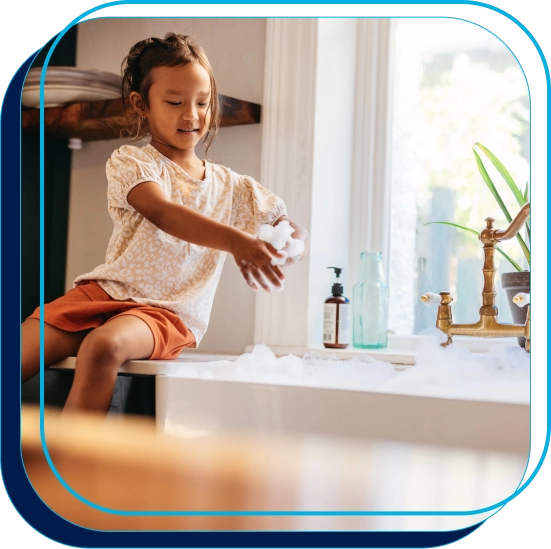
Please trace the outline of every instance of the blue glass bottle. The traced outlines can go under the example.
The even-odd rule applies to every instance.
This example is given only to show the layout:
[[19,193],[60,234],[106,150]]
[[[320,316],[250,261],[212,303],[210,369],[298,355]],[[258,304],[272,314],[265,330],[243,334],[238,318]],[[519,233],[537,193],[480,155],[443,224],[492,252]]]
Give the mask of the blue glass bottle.
[[383,348],[387,346],[388,336],[388,323],[389,289],[384,276],[382,252],[362,252],[359,278],[358,283],[354,286],[352,302],[353,308],[353,343],[354,347],[365,349]]

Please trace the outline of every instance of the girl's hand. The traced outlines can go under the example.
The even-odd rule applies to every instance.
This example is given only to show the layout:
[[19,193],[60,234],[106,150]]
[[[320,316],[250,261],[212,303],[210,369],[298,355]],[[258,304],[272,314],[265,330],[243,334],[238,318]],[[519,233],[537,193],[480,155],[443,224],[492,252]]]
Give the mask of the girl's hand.
[[274,224],[275,227],[282,221],[287,221],[294,230],[291,237],[296,241],[297,240],[302,241],[303,245],[302,253],[297,253],[297,248],[293,245],[297,242],[287,242],[282,251],[283,251],[287,254],[290,247],[292,247],[291,252],[295,255],[286,257],[285,263],[281,266],[285,268],[301,260],[308,254],[310,246],[310,236],[307,230],[298,224],[294,222],[286,216],[281,216]]
[[[288,256],[286,257],[284,265],[279,265],[283,268],[285,268],[296,263],[301,260],[304,256],[305,255],[305,251],[303,251],[303,252],[299,254],[292,257]],[[282,251],[286,253],[290,245],[288,242],[283,248]]]
[[[260,276],[255,268],[247,264],[239,266],[241,274],[247,283],[254,291],[258,291],[261,285],[266,291],[271,291],[270,287],[266,286],[264,277]],[[293,257],[286,256],[285,263],[277,265],[281,270],[299,261],[303,258],[304,252]],[[269,244],[267,244],[268,248],[276,253],[279,253]],[[285,251],[285,247],[284,249],[281,251]]]
[[285,277],[279,266],[275,264],[274,260],[283,257],[283,254],[275,250],[270,244],[246,234],[242,232],[242,237],[236,239],[231,252],[244,279],[251,288],[256,292],[261,287],[268,292],[272,292],[272,287],[282,288]]

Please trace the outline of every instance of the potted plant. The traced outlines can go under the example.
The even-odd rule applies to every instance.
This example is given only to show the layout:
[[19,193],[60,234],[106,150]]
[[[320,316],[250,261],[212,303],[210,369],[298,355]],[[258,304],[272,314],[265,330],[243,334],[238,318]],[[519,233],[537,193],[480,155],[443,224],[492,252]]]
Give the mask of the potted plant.
[[[496,169],[503,179],[513,194],[520,208],[528,202],[528,182],[523,193],[502,162],[488,148],[477,142],[472,146],[479,172],[507,220],[510,224],[513,219],[488,173],[477,149],[485,155]],[[519,307],[511,300],[519,292],[530,293],[530,271],[524,269],[500,248],[496,247],[497,251],[503,255],[515,270],[501,275],[501,284],[506,293],[514,323],[523,325],[526,321],[527,307]],[[526,224],[526,232],[527,244],[520,232],[515,236],[530,267],[530,217]],[[479,232],[473,229],[452,222],[431,222],[449,225],[474,234],[478,236]],[[524,338],[518,338],[520,345],[524,347]]]

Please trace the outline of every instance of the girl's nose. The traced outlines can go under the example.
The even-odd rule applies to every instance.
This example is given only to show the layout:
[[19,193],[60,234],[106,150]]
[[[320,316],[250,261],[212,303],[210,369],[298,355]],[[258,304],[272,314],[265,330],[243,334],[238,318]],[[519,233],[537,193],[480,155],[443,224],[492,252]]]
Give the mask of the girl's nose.
[[189,106],[186,106],[183,111],[182,114],[182,118],[185,120],[189,120],[193,121],[198,119],[197,111],[193,105]]

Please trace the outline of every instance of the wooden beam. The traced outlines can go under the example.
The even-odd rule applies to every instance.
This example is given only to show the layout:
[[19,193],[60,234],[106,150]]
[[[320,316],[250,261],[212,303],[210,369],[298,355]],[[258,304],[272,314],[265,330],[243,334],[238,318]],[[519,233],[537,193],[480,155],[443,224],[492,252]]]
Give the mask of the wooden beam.
[[[49,107],[44,109],[45,134],[61,138],[79,138],[85,141],[112,139],[125,137],[124,131],[127,127],[127,120],[122,99],[77,103],[56,107]],[[223,95],[219,95],[220,106],[222,111],[222,127],[250,124],[256,124],[260,122],[261,105]],[[40,125],[40,110],[36,108],[28,109],[23,108],[22,113],[22,127],[24,132],[38,133]]]

